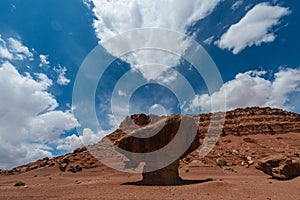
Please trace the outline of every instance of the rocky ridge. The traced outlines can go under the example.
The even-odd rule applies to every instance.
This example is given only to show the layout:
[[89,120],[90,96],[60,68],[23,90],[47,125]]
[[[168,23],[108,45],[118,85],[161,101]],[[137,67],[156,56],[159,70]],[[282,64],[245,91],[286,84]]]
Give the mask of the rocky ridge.
[[[218,165],[225,169],[232,170],[230,166],[239,165],[249,167],[260,160],[271,155],[283,155],[292,160],[295,160],[300,157],[300,115],[295,113],[288,112],[280,109],[252,107],[243,109],[236,109],[227,113],[201,114],[193,117],[198,120],[200,144],[202,144],[210,123],[213,123],[212,131],[216,125],[222,125],[221,121],[222,117],[226,117],[225,123],[219,139],[215,147],[205,158],[199,159],[199,151],[200,147],[180,160],[180,168],[197,166]],[[11,170],[0,170],[0,174],[6,174],[6,175],[22,173],[47,167],[57,167],[59,170],[69,172],[77,172],[97,167],[106,167],[96,159],[85,147],[81,147],[68,154],[52,158],[45,158],[32,163],[15,168]],[[115,141],[124,136],[125,132],[133,130],[137,127],[149,122],[149,118],[140,118],[137,114],[126,118],[122,123],[119,129],[107,136],[111,141]],[[164,117],[150,116],[151,124],[158,121]]]

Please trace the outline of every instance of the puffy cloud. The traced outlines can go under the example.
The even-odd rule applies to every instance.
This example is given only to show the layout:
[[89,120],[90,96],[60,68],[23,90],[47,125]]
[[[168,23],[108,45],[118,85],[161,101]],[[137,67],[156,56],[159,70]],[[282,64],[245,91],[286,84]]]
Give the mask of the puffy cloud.
[[78,136],[74,134],[63,139],[58,143],[60,143],[57,147],[57,149],[64,150],[69,150],[67,151],[73,150],[81,146],[92,144],[94,144],[100,141],[101,137],[102,138],[109,133],[113,132],[112,131],[112,130],[107,131],[103,131],[95,133],[90,129],[89,128],[85,128],[82,135]]
[[26,59],[24,58],[28,58],[32,59],[33,55],[29,50],[28,47],[24,46],[20,41],[14,38],[9,38],[8,41],[8,47],[10,52],[13,53],[15,59],[22,60]]
[[9,50],[8,50],[6,42],[3,40],[1,34],[0,36],[0,58],[5,59],[9,59],[9,60],[13,58],[13,56]]
[[235,2],[231,7],[232,10],[236,10],[237,9],[241,6],[242,6],[242,5],[244,2],[244,0],[239,0]]
[[[99,42],[103,45],[105,41],[110,38],[130,30],[141,28],[163,28],[177,31],[182,33],[186,33],[187,28],[197,21],[202,19],[209,15],[222,0],[196,0],[192,1],[172,0],[164,0],[166,1],[156,0],[151,1],[145,0],[90,0],[94,5],[93,11],[97,19],[94,22],[94,26]],[[140,71],[145,79],[152,80],[163,79],[168,76],[175,76],[170,71],[171,67],[177,65],[181,59],[178,57],[166,52],[148,49],[131,53],[122,59],[130,64],[133,69]],[[183,51],[189,46],[182,37],[182,41],[178,41],[177,46]],[[105,47],[113,56],[115,52],[109,47]],[[164,37],[160,38],[155,38],[155,40],[163,42]],[[168,80],[169,81],[175,80],[176,76]],[[154,39],[149,36],[149,40]],[[83,2],[87,4],[86,0]]]
[[66,71],[67,73],[67,68],[65,67],[58,66],[60,67],[53,69],[58,73],[58,77],[57,82],[59,85],[68,85],[70,82],[70,80],[65,77]]
[[4,38],[3,40],[1,34],[0,36],[0,58],[8,60],[22,60],[27,59],[31,60],[33,59],[33,55],[28,48],[29,47],[24,46],[21,41],[14,38],[8,38],[5,42]]
[[0,168],[9,168],[16,165],[25,163],[44,156],[51,156],[51,149],[49,146],[52,142],[58,139],[60,135],[67,131],[79,126],[79,123],[70,111],[64,111],[54,110],[59,106],[54,96],[47,91],[52,84],[52,81],[44,74],[35,74],[34,78],[28,73],[25,75],[21,75],[11,63],[5,61],[0,68],[0,94],[1,94],[0,109]]
[[272,6],[267,3],[260,3],[252,8],[239,22],[231,26],[221,37],[216,43],[221,49],[226,49],[230,50],[235,54],[237,54],[247,47],[255,46],[259,46],[263,43],[273,42],[276,38],[275,34],[271,28],[279,24],[282,17],[287,15],[292,12],[287,8],[279,6]]
[[214,111],[218,111],[222,109],[224,105],[223,104],[222,97],[226,94],[227,110],[234,109],[239,107],[258,106],[267,106],[280,108],[289,110],[293,110],[294,106],[289,103],[289,95],[296,92],[299,92],[300,86],[300,68],[296,69],[286,68],[288,69],[282,69],[278,72],[274,74],[274,80],[271,81],[262,77],[267,73],[264,71],[249,71],[244,73],[240,73],[236,75],[235,79],[224,83],[220,90],[210,95],[206,94],[201,95],[197,95],[194,100],[190,104],[190,110],[193,111],[199,106],[203,112],[211,112],[211,105],[214,105]]
[[272,85],[272,92],[270,98],[268,102],[268,105],[276,107],[286,107],[289,109],[293,109],[293,105],[287,105],[285,104],[290,102],[289,101],[288,94],[291,94],[293,92],[299,92],[300,90],[300,69],[282,69],[281,71],[275,74],[275,79]]
[[40,57],[40,62],[41,62],[39,66],[42,67],[44,65],[49,65],[50,63],[48,60],[48,55],[42,55],[42,54],[38,57]]

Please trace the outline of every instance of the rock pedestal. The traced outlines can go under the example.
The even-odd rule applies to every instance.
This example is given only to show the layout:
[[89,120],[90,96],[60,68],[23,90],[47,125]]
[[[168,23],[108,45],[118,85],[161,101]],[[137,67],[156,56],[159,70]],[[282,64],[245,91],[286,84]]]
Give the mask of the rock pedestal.
[[[155,123],[146,125],[142,122],[143,126],[122,137],[114,143],[118,146],[118,147],[129,152],[128,154],[124,153],[124,156],[128,158],[127,166],[134,167],[141,163],[145,163],[143,171],[143,179],[142,183],[148,185],[174,185],[180,183],[181,179],[178,172],[179,160],[183,158],[198,148],[200,144],[199,141],[198,126],[193,117],[185,115],[172,115],[161,120]],[[139,120],[137,115],[134,118],[135,121],[141,121],[145,122],[147,120]],[[141,115],[142,119],[147,119],[146,117]]]
[[[142,183],[146,185],[152,185],[150,184],[159,185],[175,185],[181,182],[182,180],[179,176],[178,167],[179,169],[179,160],[177,160],[168,166],[158,170],[150,172],[144,172],[143,175],[143,179]],[[147,167],[148,162],[144,167],[147,168]]]

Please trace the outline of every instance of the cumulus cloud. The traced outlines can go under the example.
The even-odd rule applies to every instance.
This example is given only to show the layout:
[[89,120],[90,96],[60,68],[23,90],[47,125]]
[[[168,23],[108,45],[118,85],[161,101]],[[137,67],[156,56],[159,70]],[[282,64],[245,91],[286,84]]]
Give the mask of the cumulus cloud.
[[57,147],[57,149],[71,151],[69,150],[73,150],[81,146],[85,146],[87,145],[94,144],[100,141],[101,137],[102,138],[109,133],[113,132],[112,131],[112,130],[107,131],[103,131],[95,133],[90,129],[89,128],[85,128],[84,130],[83,128],[83,134],[79,136],[78,136],[74,134],[65,138],[58,143],[60,143]]
[[52,84],[52,81],[44,74],[37,74],[33,77],[28,73],[25,75],[21,75],[13,65],[8,62],[4,62],[0,67],[0,95],[1,93],[0,110],[0,168],[9,168],[16,165],[25,163],[44,156],[52,156],[49,145],[49,144],[60,137],[65,131],[70,130],[80,125],[76,119],[70,111],[62,111],[56,110],[58,104],[53,95],[47,91]]
[[13,56],[9,50],[8,51],[7,45],[5,41],[4,39],[3,41],[1,34],[0,36],[0,58],[5,59],[9,59],[9,60],[13,58]]
[[53,69],[58,73],[58,77],[57,82],[59,85],[67,85],[71,82],[70,81],[69,79],[65,77],[67,70],[67,68],[65,67],[58,66],[58,68]]
[[27,48],[29,47],[24,46],[21,41],[10,37],[5,41],[0,34],[0,58],[8,60],[22,60],[26,59],[33,60],[33,56],[32,52]]
[[[222,0],[196,0],[192,1],[172,0],[164,0],[166,1],[156,0],[151,1],[145,0],[90,0],[94,5],[93,11],[96,17],[94,24],[96,34],[99,39],[99,43],[103,45],[105,41],[110,38],[130,30],[141,28],[163,28],[177,31],[182,33],[186,33],[187,28],[197,21],[202,19],[209,15]],[[150,80],[163,79],[166,75],[171,76],[176,75],[169,72],[171,68],[179,63],[180,58],[162,51],[153,50],[149,50],[136,51],[123,58],[123,60],[129,63],[133,69],[140,71],[145,79]],[[184,51],[188,46],[182,38],[182,41],[178,41],[177,45]],[[103,46],[113,55],[114,55],[113,49]],[[163,36],[162,38],[154,38],[157,40],[163,40]],[[170,81],[175,80],[176,76],[169,80]],[[161,64],[158,68],[156,64]],[[151,40],[150,35],[148,40]],[[86,0],[84,2],[86,5]]]
[[48,55],[42,55],[42,54],[38,57],[40,57],[40,62],[41,62],[39,66],[42,67],[44,65],[49,65],[50,63],[48,60]]
[[8,48],[10,52],[14,55],[14,58],[20,60],[24,60],[26,58],[33,59],[33,55],[28,48],[29,47],[24,46],[20,41],[14,38],[9,38],[8,41]]
[[[220,90],[210,95],[206,94],[201,95],[197,95],[193,101],[189,105],[191,111],[195,110],[199,105],[203,112],[219,111],[224,107],[222,99],[225,93],[227,105],[228,110],[234,109],[239,107],[258,106],[267,106],[280,108],[289,110],[293,110],[293,106],[289,104],[289,95],[295,92],[299,92],[300,86],[300,68],[297,69],[287,68],[286,69],[282,69],[278,72],[274,74],[274,80],[269,80],[263,77],[268,72],[262,71],[249,71],[244,73],[240,73],[236,75],[235,79],[224,83]],[[214,106],[214,110],[211,110],[213,104]]]
[[226,49],[230,50],[235,54],[237,54],[247,47],[255,46],[259,46],[263,43],[273,42],[275,40],[276,36],[272,28],[280,23],[280,19],[285,16],[292,12],[287,8],[279,6],[272,6],[267,3],[260,3],[252,8],[239,22],[231,26],[221,37],[219,41],[216,41],[216,44],[222,49]]

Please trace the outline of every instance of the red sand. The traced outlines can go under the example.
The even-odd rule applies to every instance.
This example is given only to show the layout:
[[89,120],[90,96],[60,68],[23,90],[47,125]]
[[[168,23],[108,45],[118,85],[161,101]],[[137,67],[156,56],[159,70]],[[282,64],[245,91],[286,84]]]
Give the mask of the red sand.
[[[87,170],[81,173],[63,173],[58,171],[56,167],[42,169],[18,175],[10,176],[0,176],[0,200],[10,199],[21,200],[62,199],[78,200],[89,199],[185,199],[216,199],[220,200],[239,199],[258,199],[265,200],[270,199],[274,200],[295,199],[300,199],[300,177],[287,181],[280,181],[272,179],[268,176],[257,170],[252,166],[248,168],[236,166],[232,168],[237,172],[229,171],[212,166],[202,167],[195,166],[191,167],[186,166],[180,170],[181,177],[186,180],[203,180],[211,177],[213,181],[202,183],[177,186],[148,186],[124,185],[124,183],[139,181],[142,175],[136,174],[128,174],[119,172],[105,168],[99,168]],[[24,181],[29,188],[22,187],[13,187],[17,181]],[[189,172],[185,171],[189,168]]]

